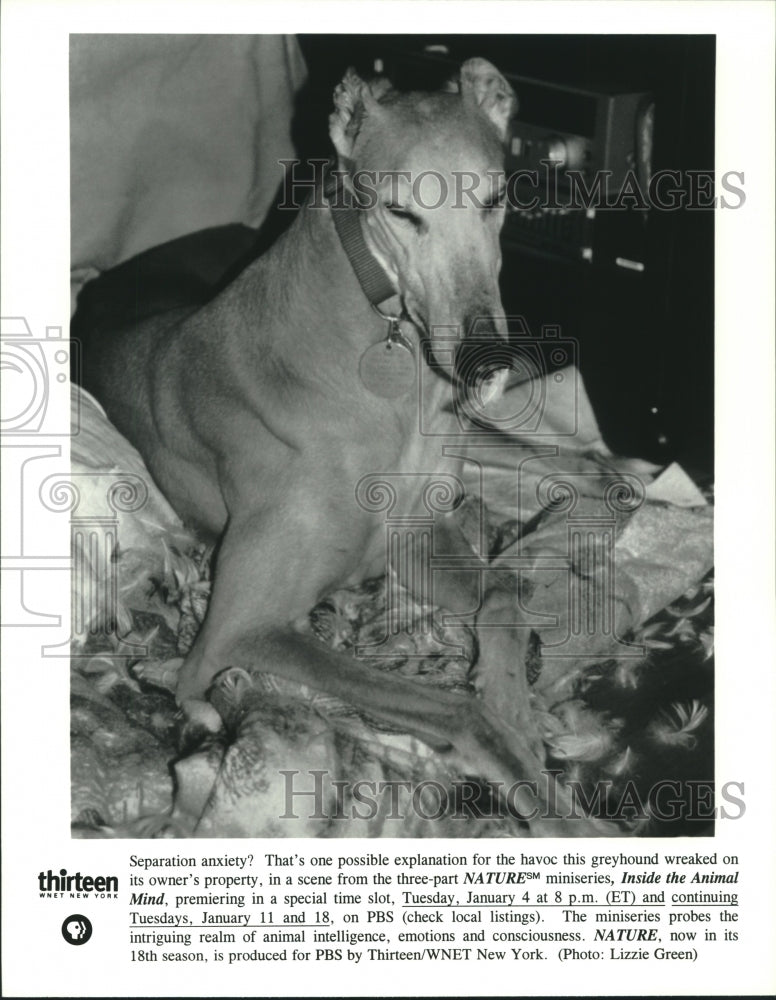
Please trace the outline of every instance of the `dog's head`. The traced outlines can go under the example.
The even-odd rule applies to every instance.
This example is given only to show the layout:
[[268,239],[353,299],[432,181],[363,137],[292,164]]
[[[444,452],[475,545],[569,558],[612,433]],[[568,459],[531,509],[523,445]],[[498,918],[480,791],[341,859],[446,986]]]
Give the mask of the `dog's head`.
[[364,230],[368,245],[395,284],[413,321],[431,338],[452,336],[506,339],[506,328],[497,280],[501,263],[499,236],[505,212],[504,143],[515,104],[514,92],[501,74],[484,59],[470,59],[462,65],[459,76],[442,91],[431,93],[398,93],[383,78],[367,84],[350,69],[334,93],[335,112],[330,116],[330,134],[351,188],[364,206]]

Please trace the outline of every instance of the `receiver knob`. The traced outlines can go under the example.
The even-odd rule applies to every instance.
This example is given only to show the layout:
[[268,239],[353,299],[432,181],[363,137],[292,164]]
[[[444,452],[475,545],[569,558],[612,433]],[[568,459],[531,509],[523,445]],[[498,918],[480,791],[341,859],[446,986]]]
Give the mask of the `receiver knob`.
[[545,158],[549,160],[554,164],[558,166],[563,166],[567,164],[568,154],[566,143],[561,137],[553,136],[547,139],[546,144]]

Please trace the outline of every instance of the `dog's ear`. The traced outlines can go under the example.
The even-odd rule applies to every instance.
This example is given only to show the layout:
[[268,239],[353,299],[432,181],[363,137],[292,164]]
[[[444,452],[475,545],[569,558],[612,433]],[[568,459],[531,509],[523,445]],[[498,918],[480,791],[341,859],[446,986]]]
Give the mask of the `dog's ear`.
[[368,83],[361,79],[351,66],[334,91],[334,101],[335,109],[329,119],[329,133],[335,148],[340,157],[347,161],[351,156],[356,137],[363,121],[366,116],[378,113],[380,98],[392,88],[387,78],[378,78]]
[[480,58],[472,58],[463,63],[457,80],[448,81],[445,89],[449,91],[459,91],[463,99],[477,105],[488,117],[496,128],[502,140],[506,139],[509,120],[517,109],[517,98],[510,85],[498,70],[487,60]]

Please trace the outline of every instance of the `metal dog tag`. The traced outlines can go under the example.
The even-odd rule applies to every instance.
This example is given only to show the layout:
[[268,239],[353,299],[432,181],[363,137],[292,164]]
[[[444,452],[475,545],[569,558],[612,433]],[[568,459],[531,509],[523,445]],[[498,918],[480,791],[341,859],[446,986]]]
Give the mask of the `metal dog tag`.
[[382,398],[393,399],[405,395],[413,388],[416,378],[415,361],[411,345],[398,329],[398,324],[392,323],[387,339],[368,348],[360,358],[359,373],[362,383],[371,393]]

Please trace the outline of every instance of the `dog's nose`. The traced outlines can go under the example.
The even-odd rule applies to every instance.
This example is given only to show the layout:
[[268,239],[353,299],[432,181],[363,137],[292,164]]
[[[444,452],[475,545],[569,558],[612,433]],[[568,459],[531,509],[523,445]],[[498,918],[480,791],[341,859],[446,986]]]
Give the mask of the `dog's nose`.
[[488,317],[480,315],[465,326],[466,333],[456,352],[455,365],[457,376],[465,384],[471,385],[501,369],[510,368],[513,360],[509,345],[507,328],[503,316]]

